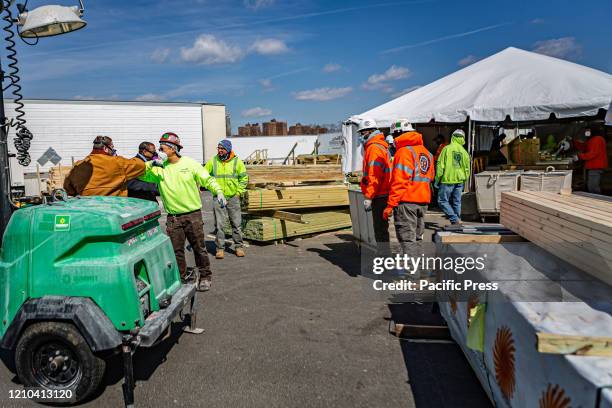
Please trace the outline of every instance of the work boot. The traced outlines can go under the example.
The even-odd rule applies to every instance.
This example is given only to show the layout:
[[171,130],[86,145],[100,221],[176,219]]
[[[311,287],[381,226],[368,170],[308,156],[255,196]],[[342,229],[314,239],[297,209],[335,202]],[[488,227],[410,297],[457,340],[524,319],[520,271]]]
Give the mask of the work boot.
[[217,259],[224,259],[224,250],[222,249],[217,249],[215,257]]
[[237,247],[235,253],[237,257],[244,257],[246,255],[244,249],[245,248],[239,247],[238,249]]

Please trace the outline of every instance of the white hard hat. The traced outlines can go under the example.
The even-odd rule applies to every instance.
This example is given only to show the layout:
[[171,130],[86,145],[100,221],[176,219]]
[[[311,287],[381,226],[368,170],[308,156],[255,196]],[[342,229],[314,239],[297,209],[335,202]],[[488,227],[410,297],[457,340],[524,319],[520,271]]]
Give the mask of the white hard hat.
[[415,130],[410,122],[406,119],[398,119],[392,123],[390,127],[390,130],[391,134],[396,133],[401,133],[413,131]]
[[366,130],[372,129],[376,129],[377,127],[376,121],[372,119],[368,118],[363,118],[359,123],[357,131],[360,132]]
[[465,138],[465,132],[461,129],[456,129],[452,134],[452,136],[457,135],[462,137]]

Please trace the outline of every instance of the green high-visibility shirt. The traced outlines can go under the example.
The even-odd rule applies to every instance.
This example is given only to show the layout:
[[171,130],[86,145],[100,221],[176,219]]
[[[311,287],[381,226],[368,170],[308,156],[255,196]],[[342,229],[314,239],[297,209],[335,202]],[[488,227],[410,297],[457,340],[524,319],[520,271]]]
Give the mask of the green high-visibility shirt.
[[143,181],[157,183],[165,210],[170,214],[179,214],[191,212],[201,209],[202,205],[200,194],[200,185],[210,191],[215,195],[221,192],[221,188],[215,179],[206,170],[203,166],[196,161],[183,155],[178,162],[174,164],[166,161],[163,167],[152,166],[153,162],[147,162],[145,174],[139,179]]
[[246,189],[248,182],[248,175],[244,164],[232,151],[230,158],[223,162],[217,155],[207,162],[205,166],[206,170],[215,178],[222,189],[224,196],[229,199],[246,191]]

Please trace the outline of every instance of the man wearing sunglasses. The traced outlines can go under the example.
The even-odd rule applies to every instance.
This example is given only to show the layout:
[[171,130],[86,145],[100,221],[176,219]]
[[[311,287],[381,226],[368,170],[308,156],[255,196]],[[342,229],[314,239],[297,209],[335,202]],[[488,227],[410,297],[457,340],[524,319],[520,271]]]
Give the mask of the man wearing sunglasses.
[[82,160],[76,163],[64,181],[64,188],[70,196],[128,196],[127,182],[144,174],[145,168],[144,162],[137,158],[128,159],[117,155],[111,138],[107,136],[98,136],[94,139],[92,152]]
[[[159,192],[156,183],[151,183],[139,180],[140,179],[133,179],[128,182],[128,196],[131,197],[157,202],[157,196],[159,196]],[[158,158],[157,152],[153,143],[149,142],[142,142],[139,146],[138,154],[135,157],[144,163]]]

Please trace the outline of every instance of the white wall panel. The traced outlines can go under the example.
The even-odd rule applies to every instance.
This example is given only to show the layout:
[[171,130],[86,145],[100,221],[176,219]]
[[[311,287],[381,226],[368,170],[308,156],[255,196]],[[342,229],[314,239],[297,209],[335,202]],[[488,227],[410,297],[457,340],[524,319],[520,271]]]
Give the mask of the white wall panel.
[[[130,157],[135,156],[140,141],[150,141],[156,143],[163,132],[172,131],[180,135],[184,148],[183,153],[199,161],[203,159],[202,104],[81,101],[24,100],[27,124],[34,137],[30,151],[32,162],[23,172],[35,172],[37,160],[49,147],[53,147],[62,158],[62,165],[71,165],[72,156],[78,161],[91,152],[92,142],[96,135],[106,135],[112,138],[119,155]],[[6,117],[15,118],[14,103],[6,102]],[[9,150],[14,153],[13,141],[14,128],[9,133]],[[41,171],[46,171],[52,166],[51,162],[41,167]]]

